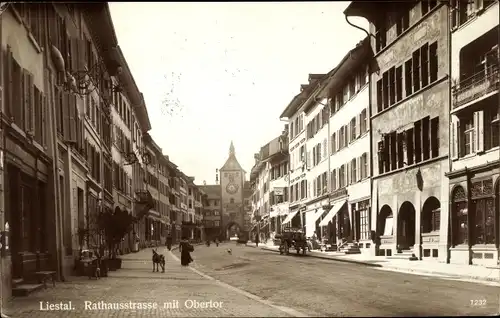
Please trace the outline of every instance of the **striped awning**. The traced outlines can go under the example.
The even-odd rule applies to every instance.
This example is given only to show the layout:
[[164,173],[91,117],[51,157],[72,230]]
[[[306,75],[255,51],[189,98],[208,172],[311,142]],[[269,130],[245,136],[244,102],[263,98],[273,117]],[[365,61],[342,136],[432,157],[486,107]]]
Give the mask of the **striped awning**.
[[336,215],[344,205],[345,203],[346,205],[347,200],[345,200],[338,202],[334,203],[332,207],[329,211],[325,218],[320,222],[319,226],[327,226],[328,224]]

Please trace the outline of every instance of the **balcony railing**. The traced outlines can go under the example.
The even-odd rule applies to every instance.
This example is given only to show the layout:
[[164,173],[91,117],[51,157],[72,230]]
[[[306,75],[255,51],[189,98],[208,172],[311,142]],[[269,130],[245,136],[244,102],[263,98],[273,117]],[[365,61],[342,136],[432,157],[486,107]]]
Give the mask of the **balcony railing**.
[[479,72],[468,78],[461,81],[458,85],[453,88],[453,109],[457,108],[463,105],[486,95],[499,89],[500,75],[498,64],[494,66],[492,66],[485,71]]

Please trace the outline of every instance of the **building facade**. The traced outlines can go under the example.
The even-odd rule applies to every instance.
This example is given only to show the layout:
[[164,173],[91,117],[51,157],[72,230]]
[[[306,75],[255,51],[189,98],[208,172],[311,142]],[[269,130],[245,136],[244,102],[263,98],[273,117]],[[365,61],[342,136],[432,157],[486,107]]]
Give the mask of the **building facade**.
[[306,160],[307,156],[306,143],[305,115],[303,105],[311,93],[313,89],[317,87],[318,76],[310,76],[308,85],[301,85],[301,92],[292,99],[280,116],[280,119],[288,121],[288,128],[289,132],[288,143],[289,162],[288,167],[288,195],[289,206],[288,211],[282,214],[285,217],[281,221],[281,227],[291,227],[302,228],[305,223],[305,212],[306,208],[305,204],[308,194],[308,186],[307,182],[308,172]]
[[369,254],[372,247],[369,224],[371,195],[369,166],[370,152],[370,142],[368,116],[369,112],[369,85],[368,66],[370,47],[366,38],[346,55],[339,65],[325,76],[320,87],[312,96],[313,102],[305,108],[306,115],[307,143],[306,141],[309,193],[306,211],[306,232],[308,236],[315,232],[322,240],[340,249],[347,249],[351,253],[362,251]]
[[253,226],[251,229],[251,239],[254,240],[258,232],[261,243],[265,238],[273,239],[275,234],[281,232],[281,221],[285,218],[288,213],[288,196],[289,186],[287,177],[288,173],[288,129],[286,128],[281,135],[277,137],[262,147],[259,153],[254,156],[256,161],[250,175],[250,186],[252,194],[251,204],[253,213],[252,214]]
[[500,262],[499,253],[500,220],[499,222],[500,198],[500,161],[499,136],[500,132],[499,67],[499,2],[482,0],[470,3],[452,0],[450,15],[451,49],[451,72],[452,88],[450,122],[450,146],[451,170],[447,175],[449,179],[448,193],[450,198],[449,211],[450,230],[449,257],[451,263],[482,265],[496,265]]
[[398,3],[365,3],[354,1],[346,10],[346,16],[363,16],[370,22],[369,33],[374,58],[370,66],[371,134],[371,146],[373,162],[372,204],[373,208],[372,227],[379,237],[377,247],[378,255],[396,255],[412,259],[434,259],[446,263],[448,251],[448,179],[443,176],[449,170],[448,145],[450,95],[449,91],[449,8],[444,2],[432,1],[409,2],[405,5]]
[[253,225],[251,229],[251,239],[254,241],[257,235],[261,243],[269,234],[268,222],[270,214],[269,207],[269,188],[270,184],[269,175],[269,166],[265,159],[264,152],[261,148],[260,152],[254,155],[254,159],[256,160],[255,164],[250,173],[250,182],[253,190],[252,199],[252,221]]
[[161,205],[160,196],[160,183],[159,179],[160,171],[160,161],[164,160],[162,150],[154,141],[149,134],[145,134],[144,137],[145,147],[145,151],[147,151],[149,159],[149,163],[146,168],[146,177],[147,189],[151,194],[154,201],[154,206],[150,209],[145,221],[146,244],[155,246],[161,243],[162,239],[162,224],[165,223],[160,212]]
[[204,200],[205,202],[203,206],[203,218],[205,238],[213,241],[216,237],[220,237],[222,233],[222,216],[221,212],[222,204],[221,188],[220,185],[201,185],[200,188],[205,194]]

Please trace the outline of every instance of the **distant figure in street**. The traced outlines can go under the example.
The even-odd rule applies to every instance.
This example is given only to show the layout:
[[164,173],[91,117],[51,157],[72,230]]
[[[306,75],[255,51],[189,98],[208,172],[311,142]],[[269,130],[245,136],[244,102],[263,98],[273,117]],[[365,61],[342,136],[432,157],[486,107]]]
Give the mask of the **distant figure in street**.
[[256,235],[255,240],[256,245],[258,248],[259,240],[259,235]]
[[210,239],[207,239],[206,243],[207,247],[210,247]]
[[168,250],[170,251],[172,246],[172,237],[170,233],[169,233],[166,238],[166,245]]
[[181,265],[184,266],[188,266],[193,260],[190,253],[194,251],[194,249],[193,245],[191,245],[187,239],[188,238],[183,237],[180,242],[179,249],[179,250],[181,254]]
[[219,244],[219,239],[217,238],[216,237],[215,242],[215,243],[218,248]]

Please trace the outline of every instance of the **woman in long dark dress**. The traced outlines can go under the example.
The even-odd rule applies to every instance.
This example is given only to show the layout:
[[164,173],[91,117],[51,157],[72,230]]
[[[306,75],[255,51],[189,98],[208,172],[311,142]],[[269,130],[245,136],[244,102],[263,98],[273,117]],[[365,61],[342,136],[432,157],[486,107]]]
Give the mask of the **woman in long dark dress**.
[[180,241],[179,250],[181,253],[181,265],[184,266],[188,266],[193,260],[191,257],[190,252],[191,252],[195,251],[193,247],[186,238],[184,238]]

